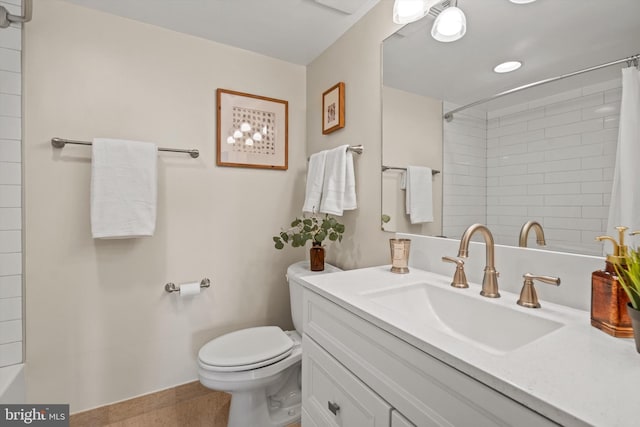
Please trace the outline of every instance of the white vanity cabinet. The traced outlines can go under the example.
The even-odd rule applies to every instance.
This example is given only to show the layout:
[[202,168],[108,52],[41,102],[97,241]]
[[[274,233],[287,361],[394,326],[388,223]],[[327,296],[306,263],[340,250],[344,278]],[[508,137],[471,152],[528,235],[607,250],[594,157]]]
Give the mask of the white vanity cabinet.
[[307,336],[303,340],[303,363],[305,367],[303,373],[303,399],[306,412],[303,417],[303,425],[334,426],[388,427],[391,408],[389,404],[382,399]]
[[536,427],[553,426],[557,424],[413,346],[381,328],[309,289],[304,290],[303,383],[303,427],[340,426],[344,427],[389,426],[397,427],[466,426],[503,426]]

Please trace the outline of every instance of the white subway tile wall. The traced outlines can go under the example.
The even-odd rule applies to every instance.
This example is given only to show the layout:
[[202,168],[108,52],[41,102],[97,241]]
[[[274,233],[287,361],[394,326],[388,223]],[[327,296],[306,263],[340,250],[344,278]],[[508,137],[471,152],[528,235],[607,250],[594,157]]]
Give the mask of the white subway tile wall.
[[[452,122],[445,122],[443,221],[443,234],[458,238],[467,226],[475,222],[485,223],[492,231],[497,244],[517,245],[520,227],[527,220],[537,220],[544,226],[549,249],[601,255],[602,246],[594,240],[596,235],[605,234],[616,151],[621,93],[621,79],[615,79],[486,113],[479,110],[467,110],[457,114]],[[445,103],[445,112],[455,108],[455,104]]]
[[[469,109],[456,114],[454,120],[450,122],[444,121],[443,178],[443,235],[453,238],[459,238],[467,227],[474,223],[487,223],[487,139],[488,127],[492,128],[496,123],[487,121],[487,113],[477,109]],[[444,111],[449,111],[459,106],[448,102],[444,102]]]
[[[20,25],[13,24],[8,29],[0,29],[0,367],[19,363],[23,361],[22,278],[22,168],[21,160],[22,116],[21,95],[22,91],[21,62],[22,31]],[[21,0],[0,0],[0,5],[4,6],[13,14],[21,14]]]
[[602,245],[595,241],[595,236],[605,233],[617,141],[621,88],[620,78],[604,82],[561,93],[504,110],[488,112],[488,118],[494,125],[488,132],[487,156],[488,176],[498,177],[498,181],[488,194],[494,197],[487,202],[488,217],[487,224],[492,231],[498,244],[517,245],[520,226],[526,220],[537,220],[544,226],[548,248],[601,256]]

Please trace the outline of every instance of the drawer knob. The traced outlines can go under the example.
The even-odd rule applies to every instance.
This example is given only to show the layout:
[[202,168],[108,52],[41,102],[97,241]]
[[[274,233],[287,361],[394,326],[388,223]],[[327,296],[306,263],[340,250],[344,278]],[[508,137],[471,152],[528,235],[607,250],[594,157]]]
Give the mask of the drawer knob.
[[328,409],[335,415],[337,415],[337,413],[340,409],[340,406],[336,403],[329,401],[328,404]]

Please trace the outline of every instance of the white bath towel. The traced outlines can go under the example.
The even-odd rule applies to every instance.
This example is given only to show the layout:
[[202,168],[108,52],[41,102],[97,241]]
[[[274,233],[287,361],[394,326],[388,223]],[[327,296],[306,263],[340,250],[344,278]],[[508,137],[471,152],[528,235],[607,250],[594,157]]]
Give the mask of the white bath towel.
[[307,176],[305,198],[302,210],[304,212],[315,213],[319,212],[321,200],[325,169],[325,162],[327,151],[324,150],[317,153],[312,154],[309,159]]
[[325,163],[324,183],[322,193],[322,198],[320,212],[341,216],[344,210],[352,210],[357,208],[357,204],[355,182],[355,177],[352,152],[348,150],[348,145],[343,145],[327,152]]
[[408,166],[406,174],[406,213],[410,215],[410,222],[413,224],[428,222],[433,222],[432,172],[431,168],[419,166]]
[[151,143],[101,138],[93,139],[92,153],[91,202],[91,224],[93,238],[125,238],[145,236],[152,236],[155,230],[156,218],[157,184],[157,146]]

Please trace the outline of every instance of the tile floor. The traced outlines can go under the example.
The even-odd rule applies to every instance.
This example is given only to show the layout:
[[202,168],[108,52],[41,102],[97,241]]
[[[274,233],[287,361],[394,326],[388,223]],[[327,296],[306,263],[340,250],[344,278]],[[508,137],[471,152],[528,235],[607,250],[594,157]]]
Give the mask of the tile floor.
[[226,427],[227,423],[230,400],[230,396],[226,393],[213,391],[204,387],[198,382],[193,382],[170,389],[132,399],[119,403],[71,415],[70,420],[70,427],[194,427],[198,426],[219,427]]
[[[204,387],[198,382],[193,382],[176,387],[114,404],[75,414],[70,417],[70,427],[227,427],[228,415],[230,403],[230,394],[211,390]],[[287,427],[301,427],[300,422]]]

